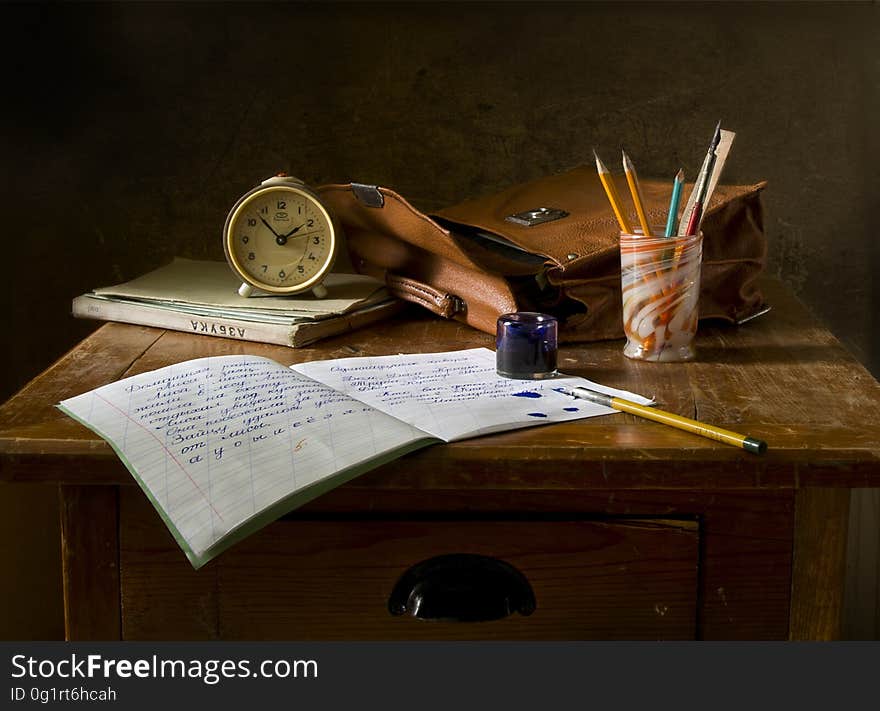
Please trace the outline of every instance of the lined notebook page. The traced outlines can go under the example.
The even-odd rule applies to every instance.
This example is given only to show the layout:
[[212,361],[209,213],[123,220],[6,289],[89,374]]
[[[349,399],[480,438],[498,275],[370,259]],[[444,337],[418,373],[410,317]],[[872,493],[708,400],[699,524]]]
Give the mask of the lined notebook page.
[[397,456],[427,439],[423,432],[268,359],[250,356],[224,356],[194,360],[128,378],[62,402],[59,406],[109,442],[138,481],[196,567],[213,556],[206,553],[219,541],[245,524],[261,525],[362,471],[359,465],[374,464],[387,451]]
[[495,352],[484,347],[443,353],[351,358],[314,362],[292,366],[295,370],[406,422],[447,442],[489,433],[553,422],[565,421],[614,413],[615,410],[562,394],[559,389],[581,386],[622,397],[643,404],[651,404],[650,400],[635,394],[606,387],[578,377],[561,377],[545,380],[513,380],[496,375]]

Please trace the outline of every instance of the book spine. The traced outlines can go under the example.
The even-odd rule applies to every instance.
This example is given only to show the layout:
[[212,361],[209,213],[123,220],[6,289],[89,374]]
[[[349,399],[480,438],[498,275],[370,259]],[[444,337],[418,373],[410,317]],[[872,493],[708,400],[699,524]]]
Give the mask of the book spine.
[[126,304],[90,298],[87,294],[74,298],[72,306],[72,313],[74,317],[110,321],[114,321],[161,328],[203,335],[289,346],[294,346],[295,327],[282,324],[264,324],[234,319],[213,319],[135,304]]
[[324,338],[349,332],[391,317],[400,312],[406,303],[397,299],[336,317],[300,324],[291,335],[292,347],[304,347]]

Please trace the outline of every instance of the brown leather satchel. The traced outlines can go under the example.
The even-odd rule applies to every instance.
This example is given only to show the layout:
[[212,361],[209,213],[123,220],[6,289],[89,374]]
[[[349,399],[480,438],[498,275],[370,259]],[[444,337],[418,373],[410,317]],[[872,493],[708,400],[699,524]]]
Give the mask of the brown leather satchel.
[[[540,311],[558,316],[560,341],[595,340],[622,337],[619,229],[594,167],[584,166],[443,209],[430,216],[420,212],[389,188],[356,184],[322,186],[317,190],[345,233],[353,266],[360,272],[384,279],[392,293],[447,318],[454,318],[493,335],[499,314],[516,311]],[[766,251],[760,194],[766,183],[747,186],[717,186],[701,224],[704,236],[700,316],[740,323],[765,309],[755,280],[764,267]],[[672,181],[641,180],[647,215],[652,224],[665,225]],[[620,195],[629,195],[624,185],[618,185]]]

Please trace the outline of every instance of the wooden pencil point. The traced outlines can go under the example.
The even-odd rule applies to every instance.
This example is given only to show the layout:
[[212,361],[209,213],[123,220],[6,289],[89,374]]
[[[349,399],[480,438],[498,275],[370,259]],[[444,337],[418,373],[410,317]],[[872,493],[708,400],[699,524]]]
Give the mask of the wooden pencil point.
[[623,149],[622,151],[624,171],[642,230],[643,235],[648,236],[652,236],[652,232],[647,217],[635,167]]
[[631,233],[632,229],[622,209],[620,199],[618,195],[612,178],[607,168],[594,149],[594,153],[599,178],[619,225],[621,230],[626,233]]

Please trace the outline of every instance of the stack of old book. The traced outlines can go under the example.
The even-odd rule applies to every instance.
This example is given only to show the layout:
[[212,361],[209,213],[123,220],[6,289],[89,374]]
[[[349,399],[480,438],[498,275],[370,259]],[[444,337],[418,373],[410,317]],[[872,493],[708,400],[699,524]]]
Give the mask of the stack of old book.
[[125,322],[199,334],[299,347],[307,345],[320,339],[362,327],[392,316],[402,308],[402,302],[390,296],[382,283],[366,275],[331,273],[323,283],[328,292],[326,298],[318,299],[309,294],[290,296],[260,295],[245,298],[237,294],[239,283],[225,262],[200,261],[177,258],[172,263],[126,283],[96,289],[73,300],[72,311],[75,317]]

